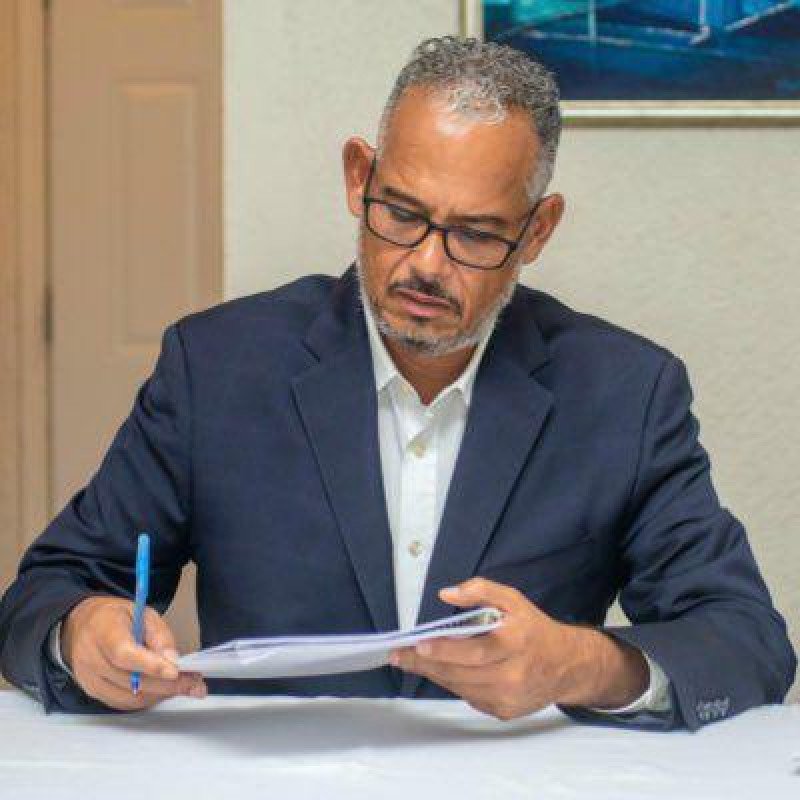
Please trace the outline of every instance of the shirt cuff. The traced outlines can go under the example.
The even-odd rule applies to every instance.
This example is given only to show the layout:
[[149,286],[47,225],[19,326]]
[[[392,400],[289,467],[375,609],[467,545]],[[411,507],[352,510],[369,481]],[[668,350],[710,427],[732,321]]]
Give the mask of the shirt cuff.
[[62,656],[60,644],[60,636],[62,620],[59,620],[51,629],[48,638],[48,653],[52,662],[67,673],[70,677],[74,679],[73,673],[65,663]]
[[644,712],[654,712],[658,713],[670,711],[672,706],[669,689],[669,679],[659,665],[653,660],[645,652],[641,651],[646,661],[649,671],[649,685],[645,692],[638,698],[631,703],[623,707],[614,709],[600,708],[590,708],[593,712],[612,715],[617,714],[630,714]]

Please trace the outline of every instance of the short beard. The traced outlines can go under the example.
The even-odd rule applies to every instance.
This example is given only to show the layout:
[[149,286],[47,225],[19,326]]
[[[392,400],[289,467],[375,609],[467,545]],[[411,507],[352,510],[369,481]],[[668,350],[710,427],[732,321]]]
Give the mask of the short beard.
[[359,232],[356,265],[361,302],[365,313],[371,313],[379,332],[415,354],[431,357],[437,357],[475,346],[490,334],[503,310],[507,307],[513,296],[520,272],[520,264],[513,265],[513,277],[502,293],[493,304],[469,329],[450,336],[430,337],[423,334],[405,332],[392,327],[378,312],[376,305],[367,290],[363,266],[365,260],[363,242],[364,233],[362,228]]

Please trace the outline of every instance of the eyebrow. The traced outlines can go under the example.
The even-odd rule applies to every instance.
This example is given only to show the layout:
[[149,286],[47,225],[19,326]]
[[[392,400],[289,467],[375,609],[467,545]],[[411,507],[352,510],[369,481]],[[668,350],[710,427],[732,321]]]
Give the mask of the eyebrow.
[[[449,219],[466,223],[495,225],[497,227],[509,226],[509,221],[502,217],[491,214],[454,214]],[[390,186],[384,186],[381,191],[386,196],[406,203],[426,213],[430,213],[430,209],[417,199],[412,196]]]

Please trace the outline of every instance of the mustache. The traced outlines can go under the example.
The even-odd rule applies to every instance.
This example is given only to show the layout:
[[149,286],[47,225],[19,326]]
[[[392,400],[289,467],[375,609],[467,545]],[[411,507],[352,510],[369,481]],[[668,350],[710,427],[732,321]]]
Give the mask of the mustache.
[[428,280],[420,276],[416,273],[412,273],[409,279],[392,283],[389,287],[390,293],[399,289],[406,289],[437,299],[447,302],[457,313],[461,314],[461,306],[457,299],[450,294],[437,280]]

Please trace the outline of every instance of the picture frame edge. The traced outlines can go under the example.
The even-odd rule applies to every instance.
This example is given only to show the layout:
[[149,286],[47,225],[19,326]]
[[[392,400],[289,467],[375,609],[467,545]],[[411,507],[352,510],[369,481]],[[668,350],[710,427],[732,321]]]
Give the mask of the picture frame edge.
[[[698,100],[694,101],[562,101],[561,105],[565,127],[791,127],[800,126],[800,101],[783,101],[743,100],[737,101]],[[483,40],[482,0],[457,0],[460,38],[476,37]]]

